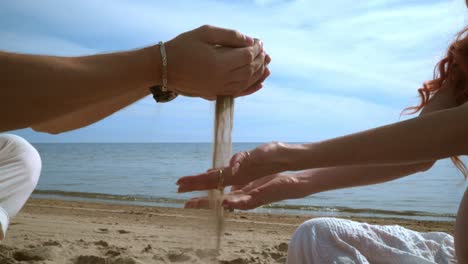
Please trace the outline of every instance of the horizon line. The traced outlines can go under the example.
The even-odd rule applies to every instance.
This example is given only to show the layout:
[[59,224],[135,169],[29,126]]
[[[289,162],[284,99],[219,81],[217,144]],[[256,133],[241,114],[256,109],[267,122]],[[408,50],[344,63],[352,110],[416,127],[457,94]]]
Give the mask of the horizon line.
[[[163,143],[170,144],[213,144],[213,142],[196,142],[198,141],[190,142],[181,142],[173,141],[175,142],[163,141],[160,142],[156,141],[152,141],[150,142],[30,142],[28,143],[35,144],[156,144],[154,143],[161,144],[165,144]],[[240,142],[236,141],[231,143],[268,143],[273,141],[244,141]],[[303,143],[306,141],[284,141],[287,143]]]

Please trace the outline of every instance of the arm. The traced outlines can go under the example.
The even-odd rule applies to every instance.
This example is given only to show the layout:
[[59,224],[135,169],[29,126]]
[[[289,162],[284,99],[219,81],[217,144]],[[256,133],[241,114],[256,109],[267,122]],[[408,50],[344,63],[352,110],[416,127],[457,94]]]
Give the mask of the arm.
[[[0,131],[31,127],[37,130],[53,133],[59,133],[91,124],[123,108],[149,94],[148,87],[161,84],[161,59],[158,44],[145,48],[131,51],[80,57],[63,57],[16,54],[0,52],[0,85],[2,92],[0,107]],[[250,94],[261,88],[261,83],[269,74],[267,65],[270,60],[263,50],[261,42],[256,42],[236,31],[208,26],[204,26],[182,34],[166,43],[168,58],[168,88],[184,95],[189,95],[212,99],[217,95],[229,95],[240,96]]]
[[[241,187],[226,194],[223,205],[227,208],[231,208],[244,210],[251,209],[267,204],[287,199],[293,199],[302,198],[309,195],[330,190],[367,185],[375,184],[393,180],[402,177],[418,172],[428,170],[436,161],[423,162],[406,164],[386,165],[372,165],[350,166],[335,167],[311,169],[292,174],[274,174],[257,179]],[[453,89],[450,85],[436,94],[424,108],[420,115],[422,116],[432,112],[457,106],[453,94]],[[208,208],[208,197],[198,197],[190,200],[185,204],[186,208]],[[236,154],[231,162],[235,164],[237,160],[241,160],[244,156],[240,154]],[[187,186],[181,185],[179,191],[186,191]],[[249,160],[244,162],[248,164]]]
[[[223,207],[228,208],[246,210],[253,209],[260,206],[288,199],[299,199],[316,193],[343,188],[373,184],[379,183],[396,179],[426,169],[426,165],[413,165],[389,166],[372,166],[338,167],[313,169],[291,174],[284,174],[284,173],[269,175],[253,181],[239,189],[228,193],[224,196]],[[209,201],[208,197],[195,197],[186,202],[185,208],[209,208]]]
[[[265,177],[253,182],[247,186],[252,197],[252,204],[257,206],[286,199],[301,198],[313,194],[326,191],[344,188],[375,184],[394,180],[411,174],[428,170],[436,162],[434,161],[423,162],[408,164],[386,165],[371,165],[353,166],[335,167],[312,169],[292,174],[281,174],[277,177],[287,178],[281,181],[281,192],[276,188],[278,181],[262,182],[261,179],[266,179],[269,177]],[[420,116],[423,116],[429,113],[455,107],[456,104],[452,85],[445,88],[439,91],[421,111]],[[233,206],[239,206],[235,202]],[[253,189],[251,185],[256,185]]]
[[[381,183],[430,169],[436,160],[409,164],[386,165],[354,166],[335,167],[312,169],[290,175],[291,179],[288,185],[290,190],[285,193],[289,196],[282,199],[301,198],[316,193],[332,190]],[[456,104],[452,86],[448,86],[436,94],[422,110],[419,116],[423,116],[429,113],[455,107]],[[275,197],[275,201],[280,200]]]
[[[29,127],[85,108],[107,99],[127,96],[128,100],[124,100],[115,108],[109,112],[104,108],[102,113],[92,113],[87,116],[90,120],[97,120],[141,98],[149,93],[148,87],[155,83],[159,83],[158,74],[159,69],[158,54],[153,47],[127,52],[81,57],[61,57],[0,53],[0,87],[2,87],[2,102],[0,106],[0,112],[2,116],[0,131]],[[56,132],[61,129],[52,129],[51,132]]]
[[[468,153],[468,139],[466,135],[468,131],[468,103],[455,108],[452,89],[443,89],[444,94],[439,95],[445,99],[438,102],[438,98],[434,97],[434,103],[424,111],[419,117],[385,126],[350,135],[317,143],[301,145],[289,145],[283,150],[289,158],[285,163],[289,163],[291,168],[297,170],[308,168],[365,165],[383,165],[434,162],[435,160]],[[451,97],[452,103],[444,97]],[[444,102],[449,102],[444,108]]]
[[[351,138],[351,147],[344,147],[334,140],[341,141],[342,137],[321,143],[328,147],[328,153],[324,154],[319,150],[314,150],[307,154],[307,146],[274,144],[266,144],[250,152],[249,157],[245,160],[246,156],[241,153],[234,155],[231,168],[224,171],[226,185],[242,185],[259,178],[293,168],[298,170],[313,167],[329,167],[322,169],[315,169],[297,174],[299,178],[289,182],[298,182],[302,184],[292,187],[294,191],[288,194],[287,198],[302,197],[317,192],[339,188],[378,183],[394,179],[428,169],[436,162],[437,156],[419,160],[413,160],[401,159],[399,152],[404,153],[411,152],[413,142],[397,144],[395,139],[408,141],[408,135],[413,137],[430,133],[423,129],[421,134],[420,127],[413,125],[413,131],[399,127],[401,122],[393,125],[376,129],[378,133],[370,133],[371,140],[366,138],[369,133],[363,132],[346,137],[343,139]],[[417,120],[442,110],[458,112],[458,120],[466,120],[467,114],[463,115],[463,107],[454,108],[456,104],[452,86],[448,85],[437,93],[424,108],[419,118],[408,121]],[[218,175],[216,171],[182,178],[178,182],[180,192],[188,191],[208,189],[212,186],[216,186]],[[396,156],[396,161],[374,161],[378,158],[382,159],[382,154]],[[445,122],[452,126],[444,127],[446,132],[456,128],[461,129],[449,121]],[[426,123],[430,132],[436,131],[431,123]],[[300,160],[303,164],[286,165]],[[331,150],[325,143],[329,143],[336,148]],[[395,130],[395,125],[398,132],[388,133],[388,129]],[[316,160],[309,158],[313,155],[317,155]],[[442,119],[446,118],[451,119],[450,115],[445,115]],[[448,153],[445,158],[457,153]],[[392,149],[395,146],[400,146],[399,150]],[[359,161],[355,166],[353,158]],[[431,148],[439,151],[438,146]],[[459,144],[464,140],[461,136]],[[386,147],[385,151],[379,145]],[[365,144],[358,144],[362,140]],[[367,157],[361,155],[362,151]]]
[[[295,179],[298,184],[297,186],[301,197],[320,192],[337,189],[351,187],[367,185],[385,182],[430,169],[437,160],[431,160],[429,161],[419,162],[408,164],[386,165],[373,165],[351,166],[322,168],[303,171],[296,174]],[[420,115],[421,116],[434,112],[455,107],[456,105],[453,86],[447,86],[435,94],[421,112]]]

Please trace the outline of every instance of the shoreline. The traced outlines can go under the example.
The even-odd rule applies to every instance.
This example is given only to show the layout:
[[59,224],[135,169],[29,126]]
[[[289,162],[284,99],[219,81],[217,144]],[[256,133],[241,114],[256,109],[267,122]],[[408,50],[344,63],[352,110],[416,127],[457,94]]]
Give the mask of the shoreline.
[[[295,229],[303,222],[312,218],[313,216],[239,212],[227,213],[221,252],[218,256],[213,252],[214,239],[208,211],[161,207],[39,199],[30,199],[18,216],[12,220],[5,240],[0,246],[0,263],[18,263],[15,259],[35,259],[40,263],[70,263],[74,264],[97,263],[125,263],[130,264],[157,263],[284,263],[289,240]],[[410,229],[423,232],[440,231],[453,234],[455,222],[425,221],[365,217],[340,217],[348,219],[382,225],[392,225],[397,224]]]
[[[363,208],[355,208],[340,206],[315,206],[295,204],[290,204],[275,203],[264,206],[251,210],[252,213],[264,213],[294,215],[313,215],[325,217],[345,217],[349,216],[353,217],[388,218],[398,218],[411,220],[432,221],[443,221],[452,222],[456,220],[456,215],[440,213],[435,213],[416,211],[396,211],[379,209]],[[53,190],[35,190],[32,197],[39,199],[49,199],[70,201],[104,203],[112,204],[133,205],[159,207],[182,208],[186,200],[163,197],[146,196],[138,195],[120,195],[100,193],[76,192]]]

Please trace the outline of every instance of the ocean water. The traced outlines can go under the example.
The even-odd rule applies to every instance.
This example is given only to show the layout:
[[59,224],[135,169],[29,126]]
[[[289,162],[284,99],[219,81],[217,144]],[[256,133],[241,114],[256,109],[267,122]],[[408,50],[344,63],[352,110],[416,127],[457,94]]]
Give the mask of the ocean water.
[[[43,168],[40,180],[33,197],[97,201],[146,205],[181,207],[186,199],[204,194],[206,192],[178,194],[175,182],[179,177],[196,174],[210,168],[212,153],[212,143],[127,143],[103,144],[86,143],[74,144],[34,144],[43,159]],[[312,216],[342,216],[347,215],[389,217],[451,221],[455,219],[458,206],[466,186],[462,176],[449,161],[440,161],[430,171],[383,184],[324,192],[300,199],[284,201],[253,210],[260,212],[298,214],[308,214]],[[261,143],[233,143],[233,151],[250,150]]]

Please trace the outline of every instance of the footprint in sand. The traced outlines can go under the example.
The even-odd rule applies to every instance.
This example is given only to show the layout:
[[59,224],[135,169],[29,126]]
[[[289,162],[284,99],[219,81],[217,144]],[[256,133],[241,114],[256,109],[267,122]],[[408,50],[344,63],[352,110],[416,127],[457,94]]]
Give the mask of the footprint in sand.
[[219,252],[215,249],[197,249],[195,252],[195,255],[196,253],[197,257],[202,258],[215,257],[219,256]]
[[112,249],[108,250],[105,254],[106,256],[111,257],[116,257],[120,255],[122,255],[120,254],[122,253],[117,250],[113,250]]
[[74,264],[106,264],[106,259],[101,257],[89,255],[83,255],[79,256],[75,259]]
[[249,259],[241,258],[234,258],[236,259],[228,260],[221,260],[220,263],[223,264],[244,264],[253,263],[248,260]]
[[5,264],[16,264],[17,262],[13,259],[6,256],[1,253],[0,254],[0,263]]
[[141,262],[137,260],[130,257],[121,257],[116,259],[112,259],[100,257],[92,255],[82,255],[75,259],[74,264],[142,264]]
[[108,262],[110,264],[141,264],[143,263],[139,261],[130,257],[121,257]]
[[109,246],[108,242],[101,240],[94,243],[94,244],[98,246],[107,247]]
[[58,241],[48,240],[50,241],[43,242],[42,245],[45,246],[53,246],[60,247],[62,246]]
[[109,229],[107,228],[99,228],[94,232],[101,233],[109,233]]
[[28,249],[22,249],[14,251],[12,255],[14,260],[19,261],[43,261],[47,260],[54,259],[55,255],[53,251],[50,248],[46,247],[40,247],[42,248]]
[[148,253],[152,251],[152,247],[149,243],[142,251],[142,253]]
[[172,262],[180,262],[187,261],[191,260],[191,257],[183,252],[179,251],[170,251],[167,255],[168,259]]
[[287,252],[288,250],[288,244],[283,242],[283,243],[278,244],[280,245],[275,246],[276,249],[281,252]]

